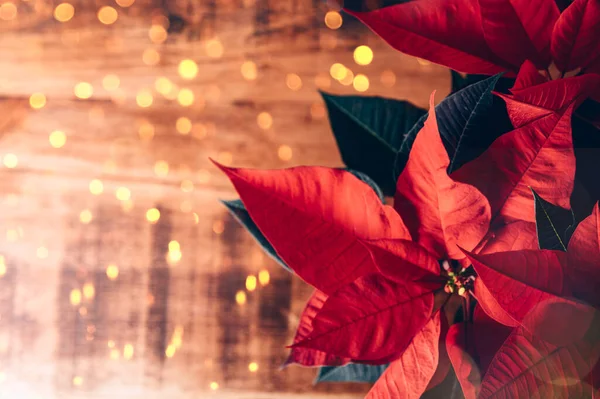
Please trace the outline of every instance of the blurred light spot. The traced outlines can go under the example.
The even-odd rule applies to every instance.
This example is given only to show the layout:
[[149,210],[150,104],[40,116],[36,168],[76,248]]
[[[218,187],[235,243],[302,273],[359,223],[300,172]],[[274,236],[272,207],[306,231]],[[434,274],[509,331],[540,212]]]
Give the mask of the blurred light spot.
[[113,74],[108,74],[110,75],[107,75],[103,78],[102,83],[103,87],[108,91],[112,91],[118,89],[120,84],[120,80],[119,77]]
[[227,166],[231,165],[233,161],[233,157],[232,153],[225,151],[219,153],[217,157],[217,161],[222,164]]
[[149,31],[149,37],[152,42],[156,44],[160,44],[166,41],[168,34],[164,27],[160,25],[152,25]]
[[193,212],[194,223],[197,224],[199,223],[199,215],[195,212]]
[[297,74],[291,73],[287,75],[286,80],[286,84],[288,88],[294,91],[300,90],[302,86],[302,80]]
[[175,345],[169,344],[165,351],[165,354],[167,358],[171,358],[175,355],[176,349]]
[[179,91],[179,92],[177,96],[177,100],[180,105],[186,107],[191,106],[194,102],[194,94],[191,89],[184,88]]
[[138,132],[139,138],[145,141],[151,140],[153,137],[155,132],[154,125],[153,125],[148,122],[143,122],[140,126]]
[[255,362],[251,362],[248,366],[248,370],[253,373],[258,371],[259,367],[257,363]]
[[67,138],[65,133],[61,131],[57,130],[50,133],[49,138],[49,142],[51,146],[58,149],[64,146]]
[[214,391],[218,390],[219,388],[219,384],[216,382],[214,381],[210,383],[210,389]]
[[188,200],[183,200],[180,204],[180,208],[181,212],[186,213],[191,212],[193,208],[192,202]]
[[1,256],[0,254],[0,277],[2,277],[6,275],[7,271],[7,267],[6,265],[4,256]]
[[184,192],[188,193],[193,191],[194,187],[194,185],[192,181],[190,180],[183,180],[181,183],[181,190]]
[[131,200],[125,200],[127,201],[122,201],[121,206],[122,210],[127,213],[131,211],[132,210],[134,206],[134,202]]
[[266,112],[262,112],[258,114],[257,119],[257,123],[260,128],[264,130],[267,130],[271,128],[273,124],[273,119],[270,113]]
[[84,381],[83,377],[79,376],[75,376],[72,381],[72,384],[75,386],[82,386]]
[[155,163],[154,168],[154,173],[158,176],[163,177],[168,175],[169,171],[169,165],[166,161],[162,160],[160,160]]
[[315,80],[315,84],[318,88],[325,89],[330,88],[331,84],[331,80],[329,76],[325,73],[320,73],[316,75]]
[[152,94],[149,90],[145,89],[140,91],[139,91],[136,97],[136,101],[137,105],[143,108],[146,108],[151,106],[153,102],[153,98]]
[[116,0],[116,2],[119,6],[124,7],[124,8],[129,7],[134,4],[135,0]]
[[241,69],[241,73],[244,79],[249,80],[249,81],[256,80],[257,76],[257,67],[255,63],[251,61],[246,61],[242,64]]
[[115,342],[113,340],[109,340],[107,343],[108,348],[114,348],[115,346]]
[[250,276],[247,276],[245,284],[246,288],[249,292],[256,290],[257,286],[257,280],[256,276],[252,275],[248,275]]
[[342,25],[343,21],[342,17],[340,13],[336,11],[328,11],[325,16],[324,20],[327,27],[334,30],[339,29]]
[[112,263],[108,265],[106,269],[106,273],[107,277],[111,280],[116,280],[114,279],[118,278],[119,272],[119,268],[113,263]]
[[78,289],[75,289],[71,290],[69,298],[70,298],[70,303],[74,306],[76,306],[80,304],[82,299],[82,295],[80,290]]
[[156,79],[155,84],[155,90],[164,96],[167,96],[172,90],[173,89],[173,85],[172,83],[168,78],[164,77],[160,77]]
[[95,294],[95,288],[93,284],[88,282],[89,283],[85,283],[83,287],[83,294],[86,299],[90,300],[94,298]]
[[82,99],[89,99],[93,94],[93,88],[91,84],[87,82],[80,82],[75,85],[74,89],[74,93],[77,98]]
[[18,230],[10,229],[6,231],[6,237],[9,242],[14,242],[18,240],[19,236]]
[[222,234],[223,233],[225,229],[224,222],[220,220],[218,220],[213,223],[213,232],[218,235]]
[[108,25],[112,24],[117,21],[118,17],[118,13],[117,10],[112,7],[108,6],[105,6],[100,8],[97,14],[97,16],[100,22],[106,25]]
[[320,103],[313,103],[310,109],[311,117],[316,120],[317,119],[321,119],[325,117],[325,107]]
[[211,175],[209,171],[204,169],[202,169],[198,171],[198,175],[197,173],[199,183],[204,184],[208,183],[210,181]]
[[235,296],[236,303],[239,305],[244,305],[247,301],[247,297],[245,292],[243,291],[238,291]]
[[97,179],[93,179],[89,184],[89,189],[92,195],[99,195],[103,192],[104,188],[102,181],[101,181]]
[[291,159],[293,154],[292,151],[291,147],[287,145],[281,145],[278,149],[278,156],[281,160],[286,161],[292,160]]
[[80,222],[84,224],[88,224],[92,221],[93,217],[92,212],[88,209],[84,209],[86,210],[81,211],[79,217]]
[[180,251],[181,248],[179,242],[175,240],[173,240],[169,242],[168,247],[169,251]]
[[348,69],[342,64],[338,63],[334,63],[330,68],[330,76],[339,81],[345,78],[348,72]]
[[170,266],[174,266],[181,260],[182,256],[182,252],[178,250],[176,251],[169,251],[167,254],[166,258],[167,262]]
[[31,108],[35,109],[39,109],[43,108],[46,104],[47,100],[46,99],[45,94],[37,92],[39,93],[34,93],[30,96],[29,101]]
[[123,351],[123,357],[128,360],[132,358],[134,354],[134,348],[132,344],[125,344]]
[[151,66],[157,65],[160,61],[160,54],[154,49],[148,48],[143,52],[142,57],[144,64]]
[[10,2],[12,1],[8,1],[0,5],[0,19],[7,21],[15,18],[17,15],[18,10],[14,3]]
[[178,68],[178,72],[181,77],[185,79],[190,80],[196,77],[198,72],[198,65],[193,60],[189,59],[183,59],[179,64]]
[[125,187],[118,187],[115,193],[117,199],[121,201],[126,201],[130,199],[131,195],[131,193],[129,189]]
[[79,310],[79,314],[82,316],[86,316],[88,312],[86,307],[80,307]]
[[346,73],[344,77],[339,82],[344,85],[347,86],[351,85],[352,84],[354,80],[354,76],[353,72],[349,69],[346,69]]
[[148,209],[146,213],[146,218],[148,222],[152,223],[156,223],[160,218],[160,211],[156,208],[150,208],[152,209]]
[[224,49],[222,44],[219,39],[211,39],[206,42],[205,46],[207,55],[212,58],[219,58],[223,55]]
[[176,124],[176,130],[181,134],[182,134],[186,135],[190,133],[192,129],[192,123],[190,119],[186,117],[181,117],[177,119]]
[[11,153],[7,154],[3,157],[3,162],[4,166],[10,169],[15,168],[17,167],[18,163],[18,159],[16,155]]
[[37,248],[36,253],[37,257],[41,259],[44,259],[48,257],[49,252],[47,248],[43,246]]
[[369,86],[369,81],[368,77],[362,74],[358,74],[354,79],[353,83],[354,89],[360,92],[364,92],[368,90]]
[[373,58],[373,52],[370,47],[365,45],[362,45],[357,47],[354,51],[353,55],[355,62],[359,65],[368,65],[372,62]]
[[270,272],[269,274],[268,270],[261,270],[258,275],[258,278],[261,285],[264,286],[268,285],[270,281]]
[[120,351],[116,349],[112,349],[110,352],[110,358],[114,360],[115,360],[119,359],[120,355]]
[[68,3],[62,3],[58,5],[57,5],[54,10],[54,17],[57,21],[62,22],[66,22],[72,19],[75,11],[74,6]]
[[390,70],[386,70],[382,72],[381,77],[381,83],[387,87],[391,87],[395,85],[396,81],[396,75]]

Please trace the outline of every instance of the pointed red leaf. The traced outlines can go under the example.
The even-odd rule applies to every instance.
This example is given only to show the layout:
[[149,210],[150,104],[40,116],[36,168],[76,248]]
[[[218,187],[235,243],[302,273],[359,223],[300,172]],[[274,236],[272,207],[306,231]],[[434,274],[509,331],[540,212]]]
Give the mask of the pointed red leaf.
[[433,291],[436,287],[412,283],[402,285],[386,279],[381,274],[373,274],[361,278],[330,296],[313,322],[313,331],[309,337],[296,345],[326,351],[335,355],[373,364],[383,364],[401,356],[417,332],[421,330],[431,317],[433,306]]
[[495,74],[511,68],[511,64],[504,62],[489,49],[483,37],[478,1],[464,0],[416,0],[368,12],[362,13],[345,10],[359,19],[394,48],[406,54],[422,58],[464,73],[487,74]]
[[494,231],[490,232],[486,238],[485,243],[477,253],[484,254],[512,251],[526,249],[537,249],[539,246],[537,238],[536,223],[521,221],[518,221],[497,227]]
[[600,1],[596,0],[575,0],[561,15],[554,27],[552,37],[551,49],[555,64],[564,73],[578,68],[587,69],[600,54]]
[[437,259],[429,252],[419,245],[411,241],[405,240],[383,240],[366,241],[365,244],[370,251],[377,269],[387,278],[396,282],[403,283],[409,281],[415,281],[422,280],[435,281],[440,276],[440,267]]
[[440,316],[439,311],[416,335],[401,357],[392,362],[367,395],[365,399],[419,399],[427,387],[438,365],[438,345],[440,333]]
[[[563,345],[557,345],[547,342],[530,332],[532,328],[526,324],[515,329],[504,343],[497,353],[489,367],[482,383],[479,399],[506,398],[579,398],[590,397],[589,386],[582,380],[590,371],[600,355],[600,346],[598,340],[598,325],[592,325],[581,340]],[[588,312],[594,313],[593,309],[588,308]]]
[[489,200],[492,211],[492,226],[519,220],[535,222],[534,201],[531,188],[549,202],[570,210],[570,196],[573,188],[575,169],[575,158],[573,149],[571,125],[571,116],[573,109],[572,105],[567,108],[527,124],[500,137],[479,157],[453,173],[452,177],[459,181],[474,184]]
[[450,161],[439,134],[432,93],[430,100],[430,108],[429,115],[423,127],[416,137],[407,164],[397,182],[394,206],[406,224],[414,241],[420,244],[438,258],[464,259],[464,254],[457,248],[457,244],[472,249],[478,244],[488,230],[490,218],[490,208],[487,199],[474,186],[456,182],[449,177],[447,171]]
[[591,215],[589,216],[580,223],[573,234],[569,243],[567,252],[569,266],[566,271],[571,280],[572,289],[581,299],[585,300],[594,305],[600,306],[600,299],[598,294],[600,286],[600,205],[596,204]]
[[439,356],[438,357],[438,365],[426,388],[426,392],[442,384],[446,379],[451,367],[451,363],[448,355],[448,351],[446,345],[446,339],[450,326],[449,326],[447,317],[441,312],[435,313],[440,315],[440,331],[438,347]]
[[[289,356],[284,365],[294,364],[298,364],[309,367],[320,366],[339,366],[348,363],[351,359],[344,359],[324,352],[309,348],[297,347],[292,348]],[[296,343],[300,342],[310,335],[313,329],[312,322],[325,303],[327,296],[316,289],[308,302],[300,317],[300,321],[293,342]]]
[[511,88],[511,92],[517,91],[541,84],[545,83],[548,80],[543,76],[542,76],[536,66],[530,61],[526,60],[521,67],[516,78],[514,86]]
[[350,173],[340,170],[321,167],[302,167],[280,170],[237,169],[220,166],[235,186],[252,219],[283,260],[302,278],[311,285],[329,295],[339,288],[354,281],[359,277],[376,270],[369,252],[360,241],[384,238],[407,238],[408,233],[397,213],[389,206],[383,205],[373,190]]
[[560,13],[557,6],[553,0],[479,0],[484,37],[490,49],[508,63],[514,66],[519,66],[526,60],[530,58],[539,69],[545,69],[550,63],[550,41],[552,29]]

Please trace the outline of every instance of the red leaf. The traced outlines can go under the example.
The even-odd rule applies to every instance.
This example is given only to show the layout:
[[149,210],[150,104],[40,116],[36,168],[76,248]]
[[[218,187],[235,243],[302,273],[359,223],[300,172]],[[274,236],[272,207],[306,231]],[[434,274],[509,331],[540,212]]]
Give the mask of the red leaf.
[[564,73],[578,68],[587,69],[599,55],[600,51],[600,4],[599,0],[575,0],[561,15],[554,27],[552,38],[551,49],[555,64]]
[[401,357],[392,362],[367,395],[365,399],[419,399],[426,389],[436,369],[438,362],[438,345],[440,333],[440,316],[439,311],[416,335]]
[[504,62],[489,49],[483,37],[478,1],[464,0],[416,0],[364,13],[345,10],[359,19],[394,48],[404,53],[434,62],[464,73],[487,74],[495,74],[512,68],[510,64]]
[[[564,79],[559,79],[520,89],[517,88],[525,83],[523,81],[511,89],[513,96],[498,93],[496,94],[505,100],[509,117],[516,129],[527,124],[564,109],[569,104],[573,104],[574,109],[587,98],[600,90],[600,76],[593,74],[587,74],[585,75],[572,77]],[[528,68],[524,65],[521,69]],[[523,74],[529,73],[524,70]]]
[[572,281],[571,285],[578,296],[592,304],[600,306],[600,300],[598,296],[600,285],[600,205],[596,204],[591,215],[580,223],[573,234],[569,243],[567,253],[569,266],[567,269],[567,273]]
[[436,258],[432,256],[429,252],[419,245],[411,241],[405,240],[384,240],[367,241],[365,244],[371,253],[374,262],[378,270],[387,278],[399,283],[422,280],[435,281],[440,278],[440,266]]
[[521,67],[516,78],[514,86],[511,88],[511,92],[517,91],[541,84],[545,83],[548,80],[543,76],[542,76],[536,66],[530,61],[526,60]]
[[473,184],[488,198],[492,211],[492,226],[519,220],[535,222],[534,201],[531,191],[532,187],[542,197],[548,201],[564,208],[570,209],[570,197],[574,183],[575,165],[571,129],[571,117],[573,106],[567,108],[525,125],[498,138],[481,156],[457,170],[452,177],[459,181]]
[[355,360],[372,364],[384,364],[401,356],[417,332],[421,330],[431,317],[433,306],[433,291],[436,287],[412,283],[402,285],[386,279],[381,274],[373,274],[361,278],[330,296],[313,322],[313,331],[307,339],[295,345],[312,348]]
[[[525,325],[516,328],[501,347],[489,367],[482,383],[479,399],[504,398],[577,398],[590,397],[588,388],[582,380],[589,372],[597,360],[600,353],[600,346],[598,340],[598,326],[594,324],[580,341],[570,343],[566,345],[555,345],[547,342],[531,333],[531,326]],[[592,309],[588,308],[589,313],[593,313]]]
[[536,227],[535,223],[522,221],[519,221],[500,226],[490,233],[486,239],[485,243],[477,253],[484,254],[519,250],[526,249],[538,249],[538,244]]
[[376,194],[369,186],[346,171],[321,167],[302,167],[280,170],[260,170],[231,168],[220,166],[232,181],[251,217],[282,259],[302,278],[311,285],[329,295],[341,287],[374,270],[375,266],[367,249],[362,245],[361,241],[383,238],[407,238],[408,233],[397,213],[390,207],[382,204]]
[[438,356],[438,363],[436,369],[427,386],[425,391],[429,391],[443,383],[446,379],[450,370],[451,365],[446,344],[446,338],[450,327],[448,324],[447,318],[442,312],[438,312],[435,316],[440,315],[440,330],[438,348],[439,355]]
[[[298,364],[309,367],[316,366],[339,366],[348,363],[351,359],[344,359],[324,352],[309,348],[295,347],[292,348],[289,356],[284,365],[294,364]],[[313,329],[312,322],[325,303],[327,296],[316,289],[308,302],[300,318],[300,322],[293,342],[297,343],[309,336]]]
[[508,63],[518,67],[527,59],[531,59],[539,69],[545,69],[550,63],[550,41],[552,29],[560,13],[557,6],[553,0],[479,0],[484,37],[490,49]]
[[406,166],[398,179],[394,206],[406,224],[414,241],[426,248],[438,259],[463,259],[465,255],[457,248],[457,244],[472,249],[479,243],[489,228],[490,210],[487,199],[473,186],[453,181],[448,175],[447,171],[450,161],[439,134],[432,94],[430,100],[430,108],[429,115],[421,131],[417,134]]

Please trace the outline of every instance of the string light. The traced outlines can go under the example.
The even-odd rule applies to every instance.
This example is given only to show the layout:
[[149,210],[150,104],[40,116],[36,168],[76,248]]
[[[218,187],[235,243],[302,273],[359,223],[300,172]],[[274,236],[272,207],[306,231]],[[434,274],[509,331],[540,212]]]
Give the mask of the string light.
[[8,21],[13,19],[16,18],[18,10],[15,4],[10,1],[7,1],[0,5],[0,19],[5,20],[3,21]]
[[339,29],[342,25],[343,21],[342,17],[340,13],[336,11],[328,11],[325,16],[324,22],[327,27],[333,30]]
[[260,128],[264,130],[267,130],[271,128],[273,123],[273,119],[270,113],[266,112],[262,112],[258,114],[257,119],[257,123]]
[[118,89],[120,84],[120,81],[119,77],[113,74],[109,74],[104,77],[102,83],[103,87],[108,91],[112,91]]
[[224,50],[223,46],[219,39],[214,38],[216,39],[211,39],[207,41],[205,47],[207,55],[212,58],[219,58],[223,56]]
[[91,283],[85,283],[83,287],[83,294],[86,299],[90,300],[94,298],[95,294],[95,288],[93,284]]
[[86,210],[81,211],[79,216],[80,222],[84,224],[88,224],[92,221],[93,217],[93,216],[92,212],[88,209],[84,209]]
[[235,296],[235,300],[238,305],[244,305],[247,301],[247,296],[245,292],[243,291],[238,291]]
[[224,232],[225,228],[223,221],[218,220],[213,223],[213,232],[218,235],[222,234]]
[[330,69],[330,73],[331,77],[339,81],[345,78],[347,74],[347,68],[342,64],[339,63],[335,63],[331,65]]
[[117,199],[121,201],[126,201],[130,199],[131,195],[130,190],[125,187],[120,187],[116,190],[115,194]]
[[129,344],[126,344],[124,347],[123,352],[123,356],[126,360],[130,360],[133,356],[134,352],[134,349],[133,345]]
[[97,14],[98,20],[102,23],[106,25],[108,25],[112,24],[116,22],[118,18],[118,14],[117,10],[110,6],[104,6],[99,9],[99,10]]
[[292,160],[291,159],[293,154],[292,153],[292,148],[287,145],[281,145],[278,149],[278,156],[281,160],[286,161]]
[[78,306],[81,303],[82,297],[81,291],[78,289],[74,289],[72,290],[71,290],[69,298],[70,299],[70,303],[74,306]]
[[245,284],[246,288],[249,292],[252,292],[256,290],[257,286],[257,280],[256,276],[250,275],[248,276],[247,276]]
[[244,79],[251,81],[257,79],[257,67],[255,63],[251,61],[246,61],[242,64],[241,69],[241,73]]
[[57,130],[52,132],[51,132],[49,136],[49,142],[52,147],[58,149],[58,148],[62,148],[65,144],[67,138],[65,133],[61,131]]
[[150,107],[153,103],[153,96],[152,94],[149,90],[145,89],[137,93],[136,100],[137,105],[143,108],[145,108]]
[[338,81],[343,85],[348,86],[352,84],[354,80],[354,74],[350,69],[346,69],[344,78]]
[[129,7],[134,4],[135,0],[116,0],[116,2],[119,6],[124,7],[124,8]]
[[194,102],[194,94],[190,89],[184,88],[179,91],[179,92],[177,96],[177,100],[180,105],[184,107],[186,107],[191,106]]
[[0,277],[2,277],[6,275],[7,271],[7,267],[6,265],[4,256],[0,255]]
[[160,77],[156,79],[155,84],[155,90],[164,96],[167,96],[172,90],[173,89],[173,85],[172,83],[168,78],[164,77]]
[[155,223],[160,219],[160,212],[159,210],[155,208],[150,208],[152,209],[148,209],[146,213],[146,217],[147,221],[154,224]]
[[359,74],[354,78],[353,83],[354,89],[360,92],[364,92],[368,90],[369,86],[369,80],[367,76],[360,74]]
[[93,179],[89,184],[89,189],[91,194],[95,195],[99,195],[103,193],[104,187],[103,182],[97,179]]
[[190,133],[192,129],[192,123],[190,119],[186,117],[181,117],[177,119],[176,124],[176,130],[181,134],[186,135]]
[[138,130],[138,134],[141,140],[148,141],[152,139],[154,135],[154,125],[153,125],[148,122],[144,121],[140,126]]
[[113,263],[112,263],[107,266],[106,273],[107,276],[110,280],[114,280],[118,278],[119,272],[119,268]]
[[149,37],[152,42],[156,44],[160,44],[166,41],[168,34],[164,27],[160,25],[152,25],[149,31]]
[[57,5],[54,10],[54,18],[58,21],[63,23],[68,21],[72,19],[74,15],[75,10],[73,6],[69,3],[62,3],[58,5]]
[[216,382],[214,381],[210,383],[210,386],[209,384],[211,390],[215,391],[219,389],[219,384]]
[[157,176],[162,177],[167,176],[169,172],[169,165],[166,161],[162,160],[160,160],[155,163],[154,168],[154,172]]
[[294,91],[300,90],[302,86],[302,80],[297,74],[291,73],[286,76],[286,84],[288,88]]
[[372,62],[373,58],[373,52],[369,46],[363,45],[359,45],[354,51],[353,55],[355,62],[359,65],[368,65]]
[[160,61],[160,54],[155,49],[149,48],[143,51],[142,58],[144,64],[151,66],[157,65]]
[[188,59],[184,59],[179,63],[178,70],[179,75],[183,78],[189,80],[195,78],[198,72],[198,65],[192,60]]
[[16,155],[11,153],[9,153],[5,155],[3,159],[3,163],[6,168],[12,169],[17,167],[18,163],[18,159]]
[[255,362],[251,362],[248,366],[248,370],[253,373],[257,372],[259,368],[258,364]]
[[184,192],[188,193],[193,191],[194,189],[194,185],[192,181],[190,180],[183,180],[181,183],[181,190]]
[[34,93],[30,96],[29,101],[29,103],[32,109],[39,109],[43,108],[46,104],[46,98],[44,94],[42,93]]
[[261,270],[258,275],[258,279],[261,285],[264,286],[268,285],[270,281],[270,272],[269,274],[268,270]]
[[79,376],[75,376],[72,381],[72,384],[75,386],[82,386],[84,381],[83,377]]
[[49,253],[48,249],[45,247],[42,246],[37,248],[36,253],[37,257],[41,259],[44,259],[48,257]]
[[75,85],[74,89],[74,93],[77,98],[82,99],[89,99],[93,94],[93,88],[91,84],[87,82],[80,82]]

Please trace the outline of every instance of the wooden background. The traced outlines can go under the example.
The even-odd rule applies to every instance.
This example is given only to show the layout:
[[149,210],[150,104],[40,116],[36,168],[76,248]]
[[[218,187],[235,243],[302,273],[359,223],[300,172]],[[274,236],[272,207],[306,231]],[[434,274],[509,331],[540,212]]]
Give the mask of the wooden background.
[[[135,0],[104,1],[68,0],[76,10],[70,21],[61,24],[52,15],[59,1],[0,0],[0,147],[1,165],[0,264],[0,398],[275,398],[362,397],[368,386],[310,385],[315,371],[293,367],[279,371],[309,289],[263,256],[249,236],[228,216],[217,200],[236,196],[227,181],[208,161],[209,157],[240,166],[278,168],[301,164],[341,165],[317,89],[350,94],[357,91],[330,78],[330,66],[337,62],[369,77],[370,86],[366,94],[406,99],[425,107],[430,92],[437,88],[439,101],[449,90],[449,75],[446,70],[397,53],[346,15],[341,29],[329,30],[322,21],[329,5],[318,0]],[[188,108],[158,93],[154,85],[161,76],[174,84],[173,96],[185,88],[194,92],[195,102]],[[353,60],[353,49],[367,43],[376,54],[370,66],[358,66]],[[249,293],[245,288],[246,276],[268,270],[271,282]],[[198,75],[189,81],[178,75],[178,63],[189,58],[198,64]],[[96,13],[103,5],[115,8],[119,17],[112,25],[101,24]],[[88,99],[77,99],[73,90],[80,81],[91,84],[94,94]],[[167,40],[151,40],[149,32],[152,26],[170,24]],[[181,261],[168,263],[165,257],[172,239],[180,244]],[[240,72],[243,62],[253,61],[257,68],[256,80],[246,80]],[[52,148],[48,135],[57,129],[66,134],[63,148]],[[187,116],[194,125],[188,134],[177,133],[176,120]],[[43,93],[47,102],[39,110],[29,106],[32,93]],[[297,91],[286,86],[287,74],[298,74],[303,86]],[[105,75],[119,76],[119,89],[103,88]],[[267,130],[258,126],[257,116],[268,112],[273,122]],[[147,209],[158,207],[162,217],[154,224],[146,220]],[[94,196],[88,187],[93,178],[102,181],[103,193]],[[148,66],[148,55],[155,51],[161,60]],[[152,106],[140,107],[136,101],[146,99],[152,94]],[[107,267],[118,267],[118,276],[107,277]],[[235,303],[238,292],[245,292],[246,303]],[[250,362],[259,365],[256,373],[248,370]],[[129,189],[130,199],[115,195]]]

